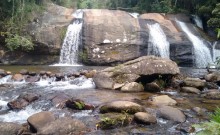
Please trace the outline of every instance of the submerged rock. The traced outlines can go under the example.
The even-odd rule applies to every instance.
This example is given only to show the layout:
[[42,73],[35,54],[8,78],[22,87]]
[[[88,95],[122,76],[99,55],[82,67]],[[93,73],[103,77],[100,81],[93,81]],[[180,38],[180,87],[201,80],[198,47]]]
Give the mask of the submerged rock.
[[139,112],[134,114],[134,119],[138,122],[144,124],[153,124],[157,123],[156,117],[152,115],[145,112]]
[[130,114],[134,114],[138,112],[145,112],[145,109],[140,105],[136,103],[128,101],[115,101],[108,103],[104,105],[100,108],[100,112],[102,113],[115,112],[119,112],[121,113],[125,112]]
[[9,122],[0,122],[0,135],[18,135],[19,134],[21,129],[22,129],[22,126],[18,124]]
[[156,96],[150,97],[149,101],[151,104],[160,106],[161,105],[176,105],[177,103],[175,100],[166,95],[162,95],[160,96]]
[[26,76],[25,79],[26,82],[30,82],[31,83],[36,82],[40,80],[40,77],[38,76]]
[[186,118],[186,117],[183,113],[183,112],[176,108],[175,108],[168,106],[161,106],[159,109],[159,113],[160,117],[170,120],[177,122],[185,122]]
[[49,123],[53,121],[55,121],[55,116],[50,112],[40,112],[38,113],[37,113],[29,117],[27,120],[30,125],[32,129],[34,129],[35,132],[38,132],[43,128]]

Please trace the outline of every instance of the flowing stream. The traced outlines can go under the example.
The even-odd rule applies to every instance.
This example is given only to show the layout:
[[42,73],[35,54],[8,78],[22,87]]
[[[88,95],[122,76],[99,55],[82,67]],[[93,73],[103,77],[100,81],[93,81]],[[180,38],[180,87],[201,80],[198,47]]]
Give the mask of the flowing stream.
[[169,49],[170,51],[170,46],[169,42],[168,42],[165,34],[162,29],[158,23],[153,23],[155,24],[148,24],[148,27],[150,31],[149,36],[149,43],[150,43],[149,45],[148,54],[151,55],[159,56],[165,58],[169,58],[170,53]]
[[60,61],[58,65],[78,65],[78,60],[79,46],[81,43],[81,34],[83,22],[82,17],[83,19],[83,11],[79,9],[73,15],[75,18],[72,24],[69,25],[67,29],[66,35],[64,39],[60,55]]
[[180,26],[182,30],[186,33],[189,39],[193,44],[195,59],[195,61],[196,67],[200,68],[204,68],[208,66],[208,65],[213,63],[211,53],[205,42],[200,38],[192,33],[185,23],[183,22],[177,21],[177,22]]

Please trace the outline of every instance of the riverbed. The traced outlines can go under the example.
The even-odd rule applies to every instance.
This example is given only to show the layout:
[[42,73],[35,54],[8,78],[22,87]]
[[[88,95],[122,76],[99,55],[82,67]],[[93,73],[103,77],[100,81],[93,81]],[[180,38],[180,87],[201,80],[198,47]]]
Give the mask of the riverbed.
[[[209,100],[201,98],[197,95],[187,94],[183,94],[176,91],[167,89],[160,93],[150,93],[146,92],[130,93],[125,93],[118,91],[114,90],[106,90],[96,89],[94,83],[91,78],[88,79],[82,76],[73,80],[65,80],[57,82],[52,80],[46,79],[42,79],[38,82],[33,83],[21,82],[10,82],[10,76],[6,76],[6,77],[0,80],[1,87],[0,88],[0,104],[1,108],[0,113],[0,121],[5,122],[26,123],[27,118],[32,115],[38,112],[45,111],[49,111],[54,113],[58,117],[63,117],[67,116],[79,119],[83,121],[90,130],[88,135],[105,134],[116,134],[120,135],[127,134],[139,134],[144,135],[153,134],[169,134],[169,135],[182,133],[183,132],[175,129],[179,124],[163,119],[157,119],[158,124],[152,125],[140,125],[133,123],[130,126],[126,127],[109,130],[102,130],[96,129],[96,125],[100,119],[99,114],[98,108],[105,103],[113,101],[122,100],[137,102],[138,103],[146,108],[148,112],[154,113],[157,107],[148,104],[148,100],[150,96],[157,95],[162,95],[166,94],[179,101],[177,107],[181,109],[185,114],[188,114],[186,124],[191,124],[200,122],[205,120],[208,118],[206,116],[202,116],[198,118],[191,109],[195,107],[205,108],[207,113],[213,110],[220,104],[220,100]],[[80,70],[100,70],[106,67],[96,67],[76,66],[72,67],[46,66],[1,66],[0,68],[13,73],[18,73],[22,69],[26,69],[29,71],[39,72],[43,70],[44,71],[50,71],[54,73],[65,73],[76,72]],[[83,111],[74,111],[67,109],[60,109],[52,105],[51,98],[55,95],[61,95],[64,94],[68,95],[71,97],[83,100],[87,103],[94,105],[96,109],[92,111],[91,110]],[[39,94],[40,98],[36,101],[32,103],[25,108],[21,110],[11,110],[7,107],[7,103],[17,98],[21,93],[32,93]],[[208,72],[204,69],[180,68],[182,73],[192,76],[201,77]],[[69,83],[72,81],[73,83]]]

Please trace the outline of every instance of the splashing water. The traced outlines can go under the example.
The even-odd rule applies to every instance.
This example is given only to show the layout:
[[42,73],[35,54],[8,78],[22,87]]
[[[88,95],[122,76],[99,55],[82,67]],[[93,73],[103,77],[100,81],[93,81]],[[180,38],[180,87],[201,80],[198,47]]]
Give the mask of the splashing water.
[[169,42],[168,42],[165,34],[162,29],[158,23],[153,23],[155,24],[148,24],[148,27],[150,31],[149,37],[149,41],[150,45],[149,44],[148,54],[158,56],[165,58],[169,58],[170,53],[169,50],[170,46]]
[[200,68],[204,68],[208,66],[209,64],[213,63],[211,54],[209,48],[208,48],[203,40],[196,36],[192,33],[184,22],[177,21],[177,22],[180,26],[182,30],[186,33],[189,39],[193,44],[195,57],[195,61],[196,67]]

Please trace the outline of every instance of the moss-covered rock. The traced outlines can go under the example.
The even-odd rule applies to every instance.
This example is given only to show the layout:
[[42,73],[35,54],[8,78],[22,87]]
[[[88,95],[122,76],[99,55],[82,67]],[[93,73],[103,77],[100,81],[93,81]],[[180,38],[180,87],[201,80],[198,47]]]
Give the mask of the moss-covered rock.
[[113,129],[119,127],[121,127],[129,125],[133,118],[133,116],[132,115],[128,115],[127,113],[122,114],[120,113],[105,113],[107,114],[102,114],[101,117],[101,119],[99,123],[97,124],[98,128],[103,129]]
[[138,112],[145,112],[145,109],[140,105],[136,103],[128,101],[114,101],[109,103],[108,103],[104,105],[100,108],[100,112],[102,113],[115,112],[123,113],[125,112],[130,114],[134,114]]

